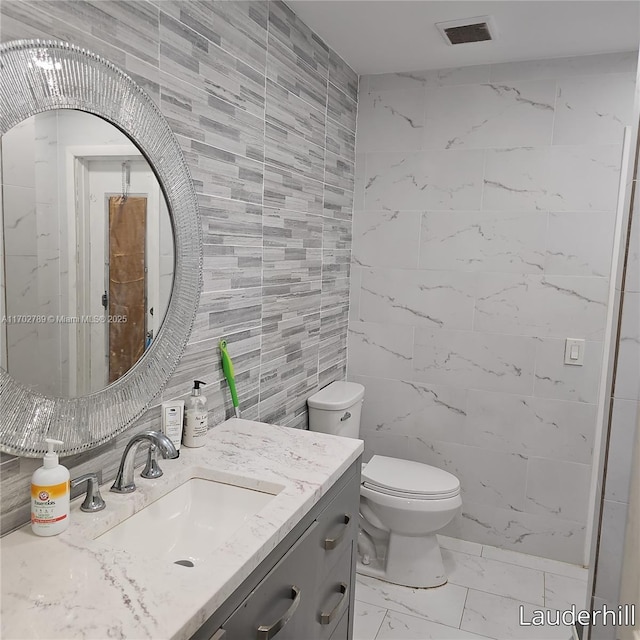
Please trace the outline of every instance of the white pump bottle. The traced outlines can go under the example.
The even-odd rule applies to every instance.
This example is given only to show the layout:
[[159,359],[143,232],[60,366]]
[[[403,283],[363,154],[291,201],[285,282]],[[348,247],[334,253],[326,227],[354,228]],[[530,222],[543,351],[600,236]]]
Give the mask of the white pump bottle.
[[186,423],[183,438],[183,444],[187,447],[200,447],[205,444],[208,427],[208,415],[207,398],[201,394],[200,386],[205,384],[203,381],[195,380],[192,392],[186,403]]

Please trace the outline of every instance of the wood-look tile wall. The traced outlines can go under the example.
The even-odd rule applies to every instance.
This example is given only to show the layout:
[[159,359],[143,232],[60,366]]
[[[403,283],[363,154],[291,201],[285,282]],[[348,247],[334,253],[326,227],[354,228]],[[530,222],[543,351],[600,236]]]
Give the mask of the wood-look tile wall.
[[[159,402],[188,395],[194,377],[206,381],[212,427],[231,415],[232,407],[219,364],[218,341],[226,337],[233,360],[244,417],[301,428],[307,425],[306,399],[312,392],[345,374],[358,78],[354,71],[282,2],[264,1],[93,0],[0,0],[0,37],[3,42],[22,37],[66,40],[99,54],[128,72],[154,98],[181,143],[198,196],[204,235],[203,293],[191,340],[174,375],[147,415],[121,436],[91,452],[62,460],[74,476],[87,471],[101,471],[104,483],[113,477],[124,445],[136,431],[159,426]],[[28,521],[28,488],[31,474],[40,461],[1,455],[0,462],[2,533]]]

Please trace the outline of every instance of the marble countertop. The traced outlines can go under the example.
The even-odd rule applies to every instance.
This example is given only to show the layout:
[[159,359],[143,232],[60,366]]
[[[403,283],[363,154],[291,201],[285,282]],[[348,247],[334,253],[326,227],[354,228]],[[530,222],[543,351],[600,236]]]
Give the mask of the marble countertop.
[[[101,488],[108,507],[95,515],[79,511],[80,499],[72,502],[70,527],[60,535],[47,538],[35,536],[28,525],[1,539],[1,610],[0,637],[6,640],[83,638],[88,639],[124,638],[134,640],[145,638],[182,640],[190,637],[317,502],[360,455],[364,446],[361,441],[233,418],[210,430],[205,447],[194,449],[181,448],[180,458],[160,461],[165,475],[155,481],[136,478],[137,492],[126,495],[113,494],[105,486]],[[207,563],[189,569],[110,548],[95,538],[192,477],[202,477],[203,470],[208,479],[231,483],[241,479],[243,486],[269,492],[275,484],[284,487],[262,510],[248,520],[245,526],[212,553]]]

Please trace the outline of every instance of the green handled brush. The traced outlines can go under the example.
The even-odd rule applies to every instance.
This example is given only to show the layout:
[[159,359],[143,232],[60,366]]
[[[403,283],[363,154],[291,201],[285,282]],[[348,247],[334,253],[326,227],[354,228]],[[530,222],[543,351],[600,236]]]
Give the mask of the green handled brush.
[[225,340],[221,340],[219,344],[223,371],[229,387],[236,417],[241,418],[241,412],[239,408],[239,403],[236,389],[233,364],[230,356],[227,351],[227,343]]

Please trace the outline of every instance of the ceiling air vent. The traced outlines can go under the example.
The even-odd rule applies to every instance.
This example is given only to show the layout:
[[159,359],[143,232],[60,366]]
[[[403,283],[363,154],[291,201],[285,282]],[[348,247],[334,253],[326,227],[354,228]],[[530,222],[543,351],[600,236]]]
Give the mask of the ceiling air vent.
[[454,45],[466,43],[487,41],[496,39],[496,30],[492,20],[489,16],[483,16],[472,18],[436,23],[437,27],[443,36],[448,45]]

